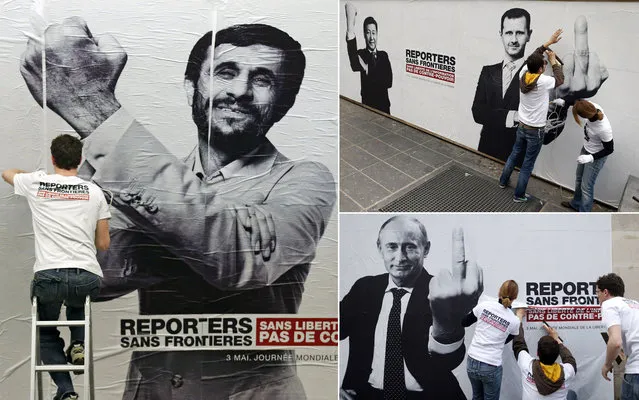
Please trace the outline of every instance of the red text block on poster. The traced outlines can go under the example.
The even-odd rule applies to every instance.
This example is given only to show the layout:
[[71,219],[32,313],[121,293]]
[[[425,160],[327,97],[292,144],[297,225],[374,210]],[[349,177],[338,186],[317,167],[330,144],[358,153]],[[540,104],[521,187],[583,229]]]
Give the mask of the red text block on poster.
[[529,321],[544,321],[548,322],[552,321],[569,322],[594,321],[601,321],[601,310],[600,306],[572,306],[570,307],[529,307],[527,311],[526,320]]
[[283,318],[257,318],[256,337],[256,346],[337,346],[339,339],[338,323],[337,318]]

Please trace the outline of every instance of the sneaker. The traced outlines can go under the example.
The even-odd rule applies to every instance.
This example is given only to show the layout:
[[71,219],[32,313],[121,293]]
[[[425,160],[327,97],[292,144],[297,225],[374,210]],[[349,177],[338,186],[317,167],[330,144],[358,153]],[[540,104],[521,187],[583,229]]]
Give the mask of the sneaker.
[[527,202],[530,198],[531,196],[527,194],[526,194],[522,197],[520,197],[514,196],[513,199],[514,202],[519,203]]
[[500,189],[502,189],[506,188],[506,185],[502,184],[499,184]]
[[568,201],[562,201],[561,204],[563,207],[571,209],[575,211],[579,211],[574,207],[573,207],[571,203]]
[[[77,365],[84,365],[84,355],[85,353],[84,344],[80,342],[76,342],[71,345],[67,350],[67,360],[70,364]],[[83,371],[73,371],[74,374],[77,375],[83,374]]]

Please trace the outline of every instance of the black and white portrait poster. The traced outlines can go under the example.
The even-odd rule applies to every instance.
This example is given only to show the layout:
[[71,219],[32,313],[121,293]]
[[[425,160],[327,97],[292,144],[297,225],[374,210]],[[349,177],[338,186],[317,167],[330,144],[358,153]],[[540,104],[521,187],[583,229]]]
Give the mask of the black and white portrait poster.
[[[605,358],[605,345],[600,333],[606,330],[602,324],[594,283],[598,277],[612,270],[612,254],[615,247],[609,215],[576,216],[572,215],[388,214],[343,214],[340,222],[340,388],[348,393],[362,393],[391,385],[391,380],[385,372],[390,362],[392,329],[393,296],[387,295],[397,287],[411,290],[400,298],[408,303],[397,310],[403,358],[405,366],[401,390],[433,392],[446,399],[471,399],[472,392],[466,368],[469,347],[472,341],[476,324],[463,329],[461,315],[484,301],[496,301],[501,283],[511,279],[517,282],[519,290],[514,306],[526,306],[528,311],[523,326],[525,339],[531,355],[535,357],[537,342],[544,333],[541,321],[545,320],[556,330],[577,360],[578,374],[568,387],[574,400],[612,399],[612,384],[601,377],[600,370]],[[510,343],[504,346],[501,399],[521,399],[522,377]]]
[[[551,92],[545,142],[532,173],[570,189],[574,189],[576,161],[584,140],[583,129],[573,119],[570,106],[579,98],[588,99],[603,108],[612,126],[616,145],[596,185],[595,198],[618,207],[628,176],[639,174],[639,144],[632,132],[639,121],[632,96],[639,88],[636,72],[637,56],[614,38],[635,36],[635,16],[639,8],[636,2],[601,2],[513,1],[508,3],[497,1],[384,1],[340,0],[340,40],[344,43],[349,34],[349,15],[356,15],[355,32],[358,48],[364,49],[365,34],[361,23],[369,16],[377,21],[377,53],[382,51],[392,68],[392,85],[386,91],[393,116],[499,160],[506,160],[512,149],[518,120],[517,112],[519,100],[518,77],[526,58],[547,41],[556,29],[563,29],[562,39],[551,47],[564,64],[565,83]],[[344,45],[340,51],[340,95],[366,105],[363,72],[353,72],[353,58]],[[548,66],[546,74],[553,73]]]
[[[98,300],[93,304],[95,395],[98,399],[175,400],[220,398],[333,399],[337,380],[337,236],[336,191],[337,161],[337,9],[330,1],[151,1],[19,1],[1,3],[0,49],[2,137],[5,144],[0,151],[1,168],[47,169],[51,172],[49,146],[51,139],[62,133],[78,134],[85,146],[80,176],[101,186],[110,202],[111,247],[98,255],[104,276]],[[33,236],[27,204],[11,194],[9,185],[0,188],[0,256],[7,266],[0,271],[2,307],[0,314],[0,398],[24,398],[29,388],[30,322],[29,282],[33,273]],[[45,374],[45,395],[55,389]],[[79,393],[84,382],[81,376],[73,379]]]

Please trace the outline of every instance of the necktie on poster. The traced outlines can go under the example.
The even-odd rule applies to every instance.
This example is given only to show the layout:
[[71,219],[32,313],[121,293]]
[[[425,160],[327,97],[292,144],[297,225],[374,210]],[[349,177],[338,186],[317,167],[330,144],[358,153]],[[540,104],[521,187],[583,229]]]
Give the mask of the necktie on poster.
[[392,288],[393,300],[393,304],[389,316],[387,331],[386,350],[384,370],[384,398],[390,400],[402,400],[406,398],[406,391],[401,339],[401,325],[400,321],[401,309],[401,299],[408,291],[398,288]]
[[512,80],[515,67],[515,63],[511,61],[512,62],[507,62],[504,67],[504,77],[502,89],[503,91],[503,96],[505,96],[505,94]]

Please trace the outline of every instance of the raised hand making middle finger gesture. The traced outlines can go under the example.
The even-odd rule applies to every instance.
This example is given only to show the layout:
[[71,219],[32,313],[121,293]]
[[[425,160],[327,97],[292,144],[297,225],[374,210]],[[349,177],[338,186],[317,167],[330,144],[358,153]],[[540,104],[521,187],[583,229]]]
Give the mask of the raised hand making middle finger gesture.
[[453,243],[452,250],[452,270],[443,270],[436,276],[431,279],[429,289],[429,298],[433,319],[433,336],[439,343],[451,343],[464,337],[464,332],[461,322],[462,318],[471,311],[476,304],[483,290],[483,271],[475,262],[466,260],[463,230],[458,228],[453,231],[452,239]]

